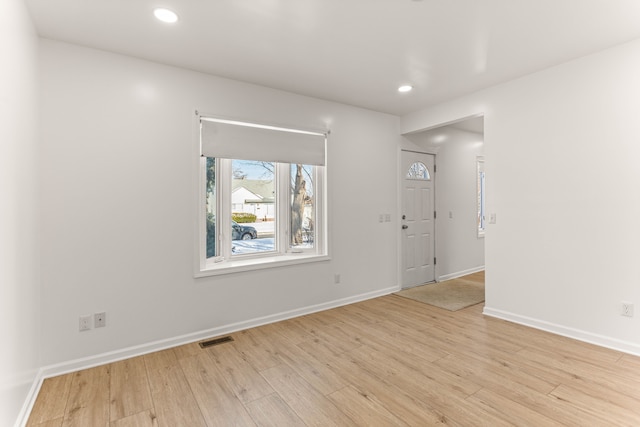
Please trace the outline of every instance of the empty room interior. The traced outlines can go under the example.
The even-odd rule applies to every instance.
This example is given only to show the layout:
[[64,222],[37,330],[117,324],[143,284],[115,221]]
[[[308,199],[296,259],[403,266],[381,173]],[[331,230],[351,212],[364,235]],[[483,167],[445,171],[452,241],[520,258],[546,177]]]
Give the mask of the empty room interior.
[[[0,426],[79,426],[544,425],[640,425],[640,316],[633,312],[640,299],[640,119],[640,2],[633,0],[355,0],[165,1],[3,0],[0,4],[0,191]],[[482,299],[463,308],[448,309],[404,297],[401,292],[466,280],[484,283]]]

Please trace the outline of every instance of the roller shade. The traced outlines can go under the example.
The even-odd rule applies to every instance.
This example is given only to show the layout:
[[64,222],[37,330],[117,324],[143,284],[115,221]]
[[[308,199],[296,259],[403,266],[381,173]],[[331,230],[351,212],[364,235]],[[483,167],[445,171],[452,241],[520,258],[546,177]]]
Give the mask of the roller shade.
[[201,117],[201,148],[203,156],[211,157],[289,163],[296,163],[320,166],[325,165],[325,152],[326,134],[320,133],[265,126],[241,122]]

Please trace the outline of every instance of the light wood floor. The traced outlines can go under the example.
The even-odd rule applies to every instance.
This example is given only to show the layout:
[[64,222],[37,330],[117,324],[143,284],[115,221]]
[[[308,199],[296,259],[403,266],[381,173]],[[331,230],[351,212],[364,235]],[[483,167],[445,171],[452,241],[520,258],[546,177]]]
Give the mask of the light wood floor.
[[640,426],[640,358],[482,316],[482,303],[454,313],[392,295],[232,334],[235,341],[204,349],[192,344],[45,380],[31,416],[28,426],[109,426],[113,427],[138,426],[194,427],[199,426],[417,426],[443,425],[464,426],[555,426]]
[[485,280],[485,271],[483,270],[477,272],[460,277],[454,279],[450,279],[450,281],[454,282],[458,281],[459,282],[470,282],[476,284],[484,284]]

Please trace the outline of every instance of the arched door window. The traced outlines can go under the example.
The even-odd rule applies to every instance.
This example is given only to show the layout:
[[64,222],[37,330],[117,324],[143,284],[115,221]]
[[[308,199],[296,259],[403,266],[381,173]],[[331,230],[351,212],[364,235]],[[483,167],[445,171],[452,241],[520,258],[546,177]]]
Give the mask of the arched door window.
[[415,162],[410,166],[406,176],[407,179],[424,180],[430,180],[431,178],[428,169],[424,163],[420,162]]

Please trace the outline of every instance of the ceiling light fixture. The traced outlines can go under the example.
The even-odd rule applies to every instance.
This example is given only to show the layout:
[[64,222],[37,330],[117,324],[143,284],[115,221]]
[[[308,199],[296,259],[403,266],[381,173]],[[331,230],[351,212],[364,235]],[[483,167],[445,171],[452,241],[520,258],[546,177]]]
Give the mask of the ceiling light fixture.
[[398,88],[398,92],[404,93],[409,92],[413,89],[413,87],[409,85],[403,85]]
[[156,8],[153,12],[155,17],[159,20],[166,23],[174,23],[178,21],[178,15],[174,12],[168,9],[164,8]]

